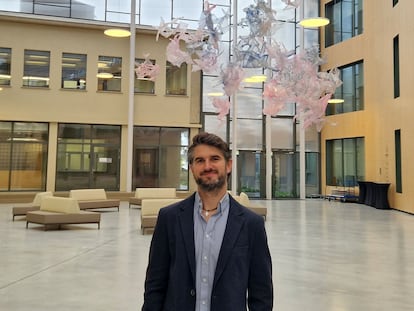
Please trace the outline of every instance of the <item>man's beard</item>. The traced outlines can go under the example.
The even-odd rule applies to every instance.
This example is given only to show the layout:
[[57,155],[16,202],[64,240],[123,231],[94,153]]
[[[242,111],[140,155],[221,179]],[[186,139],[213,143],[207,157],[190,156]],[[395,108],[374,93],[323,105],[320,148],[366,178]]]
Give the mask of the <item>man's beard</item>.
[[200,177],[196,179],[196,183],[205,191],[210,192],[212,192],[216,190],[223,189],[221,188],[225,185],[226,177],[221,175],[219,175],[217,180],[209,180],[205,181]]

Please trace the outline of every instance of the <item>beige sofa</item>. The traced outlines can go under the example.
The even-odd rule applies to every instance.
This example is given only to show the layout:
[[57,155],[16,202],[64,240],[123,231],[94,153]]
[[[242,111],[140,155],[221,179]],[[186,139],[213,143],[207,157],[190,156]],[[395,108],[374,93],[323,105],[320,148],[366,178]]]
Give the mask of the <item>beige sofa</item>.
[[234,199],[244,206],[250,209],[260,215],[264,217],[265,221],[266,220],[267,214],[267,208],[265,207],[260,206],[256,205],[253,205],[250,200],[246,193],[242,192],[241,191],[240,195],[232,195]]
[[26,230],[29,223],[42,224],[45,230],[51,225],[58,225],[59,229],[62,225],[69,224],[81,224],[96,223],[99,230],[100,226],[101,213],[86,211],[81,211],[77,200],[72,198],[56,197],[45,197],[41,202],[39,211],[29,211],[26,215]]
[[142,234],[145,234],[146,230],[150,229],[154,229],[157,219],[159,211],[161,208],[172,204],[180,201],[183,199],[171,198],[166,198],[162,199],[142,199],[141,206],[141,226]]
[[107,199],[106,193],[104,189],[74,189],[69,191],[69,197],[77,200],[81,210],[93,209],[112,208],[116,208],[119,212],[120,200],[118,199]]
[[32,211],[38,210],[40,209],[40,205],[43,198],[53,196],[53,193],[49,191],[45,191],[47,192],[40,192],[36,194],[32,202],[30,203],[19,206],[14,206],[12,209],[12,213],[13,221],[15,220],[15,216],[26,216],[27,212]]
[[174,188],[136,188],[134,197],[130,197],[128,201],[129,201],[129,207],[131,207],[131,205],[135,205],[140,206],[143,199],[152,199],[173,198],[177,198],[176,189]]

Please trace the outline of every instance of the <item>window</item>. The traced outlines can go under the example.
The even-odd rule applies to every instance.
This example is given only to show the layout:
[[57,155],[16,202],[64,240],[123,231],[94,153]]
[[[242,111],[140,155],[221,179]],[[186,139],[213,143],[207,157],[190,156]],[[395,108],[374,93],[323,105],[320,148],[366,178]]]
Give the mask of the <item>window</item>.
[[106,190],[119,191],[119,179],[121,132],[121,127],[116,125],[65,124],[58,124],[57,160],[56,185],[56,191],[67,191],[74,188],[102,188]]
[[178,190],[189,190],[188,181],[189,177],[187,155],[187,150],[189,142],[189,130],[186,128],[169,128],[136,126],[134,129],[134,149],[133,188],[142,187],[172,187]]
[[83,54],[62,53],[62,82],[61,87],[64,89],[86,89],[86,62],[87,56]]
[[171,64],[171,63],[167,61],[166,70],[166,95],[187,95],[187,63],[182,63],[180,67],[175,66]]
[[398,193],[402,193],[402,165],[401,160],[402,162],[401,155],[401,130],[399,129],[395,131],[395,158],[396,178],[396,192]]
[[[154,81],[149,80],[144,77],[143,79],[136,78],[134,84],[134,92],[137,93],[145,93],[154,94],[155,90],[154,91],[155,85]],[[135,68],[137,68],[137,65],[143,63],[147,60],[143,59],[135,59]],[[150,60],[150,61],[154,66],[155,64],[155,60]]]
[[0,86],[10,85],[11,77],[11,49],[9,48],[0,48]]
[[330,24],[325,27],[325,48],[363,33],[363,0],[334,0],[326,4],[325,9],[325,16],[330,20]]
[[400,95],[400,77],[399,58],[399,36],[397,35],[393,40],[393,66],[394,72],[393,70],[394,78],[394,98],[398,98]]
[[46,184],[47,152],[48,142],[48,123],[14,122],[0,122],[0,191],[44,191]]
[[62,82],[61,87],[65,89],[86,89],[86,62],[87,56],[84,54],[62,53]]
[[27,87],[48,88],[49,84],[50,58],[50,51],[46,51],[24,50],[24,67],[23,82],[23,86]]
[[98,72],[97,76],[98,80],[98,91],[108,91],[121,92],[122,65],[122,57],[99,56],[98,63]]
[[336,98],[342,99],[345,101],[342,103],[329,103],[325,114],[330,115],[338,114],[355,111],[364,110],[364,86],[363,61],[356,63],[339,68],[340,72],[340,77],[343,83],[341,86],[337,88],[333,97]]
[[398,2],[398,0],[393,0],[393,8]]
[[326,140],[326,184],[330,186],[335,186],[352,187],[356,186],[359,180],[363,181],[365,177],[364,146],[364,138],[349,138],[345,139]]

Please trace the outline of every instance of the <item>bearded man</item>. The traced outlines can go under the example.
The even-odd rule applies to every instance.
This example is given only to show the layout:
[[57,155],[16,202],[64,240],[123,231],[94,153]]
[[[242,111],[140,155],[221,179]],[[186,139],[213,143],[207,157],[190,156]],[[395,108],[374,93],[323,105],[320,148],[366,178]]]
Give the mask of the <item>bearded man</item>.
[[194,137],[188,151],[188,159],[193,176],[198,186],[197,192],[182,201],[161,209],[153,235],[149,255],[149,261],[146,274],[143,311],[244,311],[271,311],[273,307],[272,263],[263,218],[237,202],[227,191],[228,181],[232,166],[231,153],[227,143],[217,136],[209,133],[200,133]]

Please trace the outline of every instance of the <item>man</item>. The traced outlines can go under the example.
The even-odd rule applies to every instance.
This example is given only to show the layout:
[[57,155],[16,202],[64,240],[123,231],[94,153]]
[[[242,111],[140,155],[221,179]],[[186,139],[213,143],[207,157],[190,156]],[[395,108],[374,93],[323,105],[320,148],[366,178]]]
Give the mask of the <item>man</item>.
[[237,203],[227,192],[227,180],[232,168],[231,153],[227,144],[218,136],[207,133],[202,133],[195,136],[188,152],[188,159],[193,176],[198,186],[198,191],[183,201],[161,209],[158,218],[152,239],[146,276],[143,311],[173,310],[178,311],[241,311],[245,310],[256,311],[272,311],[273,301],[272,267],[263,218]]

